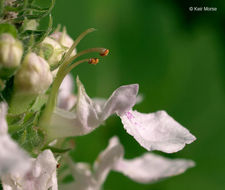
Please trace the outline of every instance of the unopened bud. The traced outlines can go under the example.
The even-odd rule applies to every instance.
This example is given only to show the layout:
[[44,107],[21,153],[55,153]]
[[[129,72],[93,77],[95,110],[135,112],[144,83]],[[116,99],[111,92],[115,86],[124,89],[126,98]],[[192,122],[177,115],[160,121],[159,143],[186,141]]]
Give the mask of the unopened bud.
[[38,49],[38,54],[46,60],[50,66],[51,67],[53,67],[58,64],[62,57],[65,52],[65,48],[64,48],[55,40],[49,37],[46,37],[40,45],[40,47]]
[[31,19],[27,19],[24,21],[23,28],[25,30],[36,30],[38,28],[39,24],[37,21],[38,20],[33,19],[29,20]]
[[18,92],[37,95],[43,93],[48,89],[52,82],[52,76],[49,65],[48,64],[42,57],[38,56],[34,53],[30,53],[28,54],[27,54],[18,72],[16,73],[14,81],[15,89]]
[[[53,33],[53,34],[50,35],[50,37],[57,41],[62,47],[66,48],[67,52],[71,46],[72,46],[74,42],[72,38],[68,35],[65,28],[64,28],[62,32],[58,32],[58,31]],[[74,49],[71,55],[72,56],[76,55],[76,49]]]
[[13,37],[12,35],[5,33],[3,33],[0,37],[0,76],[4,78],[10,77],[15,71],[20,64],[23,53],[23,47],[21,42]]

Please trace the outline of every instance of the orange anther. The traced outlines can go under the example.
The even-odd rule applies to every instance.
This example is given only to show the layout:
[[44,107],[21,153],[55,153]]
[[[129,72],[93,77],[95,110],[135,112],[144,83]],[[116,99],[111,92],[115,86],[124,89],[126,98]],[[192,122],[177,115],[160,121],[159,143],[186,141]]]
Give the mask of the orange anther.
[[109,52],[108,48],[107,50],[106,48],[101,54],[100,52],[100,56],[107,56]]
[[97,58],[93,58],[89,59],[89,62],[87,63],[95,65],[99,62],[99,59]]

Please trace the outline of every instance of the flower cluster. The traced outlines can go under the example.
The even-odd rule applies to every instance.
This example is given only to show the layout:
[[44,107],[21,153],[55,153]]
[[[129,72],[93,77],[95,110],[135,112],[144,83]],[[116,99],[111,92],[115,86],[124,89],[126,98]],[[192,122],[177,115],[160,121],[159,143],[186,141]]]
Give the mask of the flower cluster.
[[[68,154],[71,149],[66,142],[67,137],[73,137],[86,135],[103,125],[107,118],[114,114],[120,118],[126,132],[133,137],[142,146],[148,151],[158,150],[167,153],[172,153],[182,150],[185,145],[193,142],[195,138],[189,131],[176,121],[164,111],[160,111],[153,113],[141,113],[133,109],[139,98],[138,94],[139,84],[133,84],[121,86],[114,91],[108,99],[100,98],[90,98],[78,76],[76,82],[77,94],[74,94],[73,76],[69,72],[81,63],[97,64],[100,59],[91,57],[87,59],[76,60],[82,56],[94,52],[99,53],[100,56],[106,56],[110,50],[103,48],[92,48],[77,52],[76,48],[80,41],[89,33],[95,29],[89,29],[83,32],[75,41],[68,35],[65,28],[61,31],[60,27],[51,32],[52,22],[51,16],[49,16],[49,25],[44,31],[38,30],[40,19],[49,15],[54,4],[54,0],[48,8],[43,8],[33,4],[33,1],[5,0],[0,9],[1,16],[0,21],[0,148],[0,177],[3,190],[55,190],[59,189],[68,190],[100,190],[110,170],[118,172],[139,183],[151,183],[172,176],[180,174],[194,166],[194,161],[182,159],[168,159],[150,152],[136,158],[128,160],[124,158],[124,148],[120,143],[118,137],[112,137],[106,149],[101,152],[92,167],[87,163],[74,163]],[[71,173],[75,181],[65,184],[61,183],[57,178]],[[60,165],[66,166],[61,173],[57,172]]]

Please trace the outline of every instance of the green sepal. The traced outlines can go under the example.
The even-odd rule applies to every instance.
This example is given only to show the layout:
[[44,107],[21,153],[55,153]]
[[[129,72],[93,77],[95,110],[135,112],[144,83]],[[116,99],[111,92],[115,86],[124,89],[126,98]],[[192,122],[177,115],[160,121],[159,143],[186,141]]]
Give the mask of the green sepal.
[[45,136],[43,131],[35,125],[37,120],[39,116],[39,112],[28,112],[24,115],[9,115],[6,119],[11,120],[8,125],[9,125],[9,132],[14,140],[18,142],[20,146],[32,154],[38,154],[42,149],[45,145]]

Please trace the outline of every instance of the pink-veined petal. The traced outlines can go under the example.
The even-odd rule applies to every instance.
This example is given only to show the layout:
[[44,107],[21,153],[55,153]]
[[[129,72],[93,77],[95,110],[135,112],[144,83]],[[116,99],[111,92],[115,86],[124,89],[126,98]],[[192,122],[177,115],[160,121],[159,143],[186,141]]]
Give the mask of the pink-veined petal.
[[196,138],[185,128],[177,122],[164,111],[160,111],[153,113],[148,114],[138,113],[140,112],[130,110],[125,115],[120,116],[125,129],[131,135],[136,139],[138,143],[149,151],[153,150],[157,150],[162,151],[167,153],[171,153],[176,152],[184,148],[185,144],[189,144],[193,142]]

